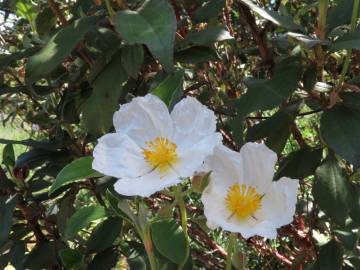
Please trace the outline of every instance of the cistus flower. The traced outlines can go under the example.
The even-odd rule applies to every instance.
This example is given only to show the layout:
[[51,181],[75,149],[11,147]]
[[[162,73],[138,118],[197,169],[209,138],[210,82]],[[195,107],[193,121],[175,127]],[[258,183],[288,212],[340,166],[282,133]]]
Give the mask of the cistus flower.
[[180,183],[183,178],[190,177],[202,164],[207,156],[212,153],[215,146],[221,143],[221,135],[216,132],[216,119],[213,112],[192,97],[187,97],[178,102],[170,114],[166,104],[153,94],[149,94],[144,97],[136,97],[129,103],[122,105],[113,117],[113,121],[116,133],[107,134],[101,137],[93,152],[94,159],[92,167],[103,174],[119,178],[114,187],[118,193],[129,196],[139,195],[145,197],[170,186]]
[[272,239],[276,238],[277,234],[277,228],[292,222],[297,199],[298,181],[285,177],[281,178],[277,181],[272,181],[274,172],[277,155],[266,146],[264,144],[246,143],[239,152],[232,151],[224,146],[216,146],[214,153],[205,160],[205,170],[212,171],[209,184],[204,191],[201,198],[204,208],[204,213],[207,219],[207,225],[213,229],[220,227],[224,230],[241,234],[245,238],[257,235]]

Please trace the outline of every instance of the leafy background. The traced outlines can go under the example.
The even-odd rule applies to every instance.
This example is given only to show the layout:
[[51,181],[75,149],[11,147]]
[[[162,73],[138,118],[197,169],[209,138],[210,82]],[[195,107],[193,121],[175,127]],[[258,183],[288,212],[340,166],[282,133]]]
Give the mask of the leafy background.
[[[270,241],[255,236],[247,240],[239,238],[232,267],[241,269],[360,269],[359,243],[360,205],[360,73],[359,63],[360,33],[357,26],[359,0],[261,0],[253,2],[249,0],[146,0],[74,0],[60,1],[2,0],[0,4],[0,116],[2,123],[0,129],[2,160],[0,175],[0,268],[35,269],[150,269],[144,246],[149,239],[162,269],[176,269],[181,265],[189,243],[191,257],[182,269],[223,269],[228,236],[226,232],[210,230],[206,227],[198,192],[186,196],[190,242],[187,241],[179,224],[179,214],[173,197],[165,193],[158,193],[148,199],[126,198],[114,193],[112,186],[116,179],[99,175],[91,169],[91,154],[98,137],[113,130],[112,114],[123,104],[138,96],[151,92],[159,96],[171,109],[182,96],[193,96],[216,112],[219,128],[226,145],[237,151],[245,141],[264,142],[280,156],[274,181],[283,176],[301,179],[297,210],[292,224],[280,228],[278,240]],[[193,180],[193,190],[202,192],[201,177]],[[183,188],[191,187],[188,180]]]

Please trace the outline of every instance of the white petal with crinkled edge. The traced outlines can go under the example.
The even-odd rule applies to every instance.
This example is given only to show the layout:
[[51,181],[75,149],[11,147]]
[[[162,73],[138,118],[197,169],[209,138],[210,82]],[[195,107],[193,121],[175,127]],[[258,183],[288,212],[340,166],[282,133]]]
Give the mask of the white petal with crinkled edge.
[[244,144],[240,150],[240,154],[242,157],[242,168],[244,180],[246,184],[251,183],[251,186],[255,187],[259,193],[263,193],[268,188],[272,181],[275,170],[275,166],[277,159],[276,153],[271,150],[264,144],[253,143],[249,142],[249,143]]
[[162,175],[157,171],[152,171],[152,172],[141,177],[137,178],[126,178],[120,179],[114,184],[114,188],[117,193],[127,196],[137,196],[148,197],[156,192],[160,191],[165,188],[175,185],[181,182],[180,178],[175,172],[171,171],[167,175]]
[[174,124],[174,133],[173,137],[174,141],[179,142],[186,147],[191,147],[203,138],[214,133],[216,129],[216,118],[214,112],[208,109],[205,105],[201,104],[198,100],[192,97],[186,97],[176,104],[171,114],[172,119]]
[[198,143],[189,147],[183,147],[182,145],[178,145],[180,149],[179,149],[178,153],[179,161],[173,165],[174,168],[178,173],[182,177],[189,177],[193,175],[195,171],[197,171],[203,164],[205,158],[213,153],[215,146],[221,144],[222,137],[220,133],[214,133],[199,141]]
[[225,190],[233,184],[238,183],[240,179],[243,179],[242,166],[242,158],[240,153],[231,150],[223,145],[217,145],[214,150],[213,155],[209,155],[205,160],[202,170],[207,171],[212,171],[211,175],[211,179],[218,185],[222,185]]
[[172,138],[173,124],[167,107],[163,101],[157,97],[151,94],[147,94],[146,96],[133,98],[129,103],[122,105],[118,111],[113,115],[113,121],[116,131],[122,134],[126,134],[136,142],[140,147],[144,147],[146,141],[151,141],[158,137]]
[[224,196],[223,192],[219,192],[218,187],[213,184],[211,181],[208,187],[204,191],[202,195],[201,200],[204,206],[204,213],[207,219],[207,224],[209,228],[214,229],[220,227],[224,230],[232,232],[240,233],[244,238],[248,238],[257,235],[265,237],[271,239],[275,239],[277,235],[276,229],[271,222],[266,220],[262,221],[258,221],[254,219],[250,218],[244,221],[240,221],[234,217],[228,218],[232,215],[227,208]]
[[259,212],[259,216],[268,220],[277,228],[283,226],[292,222],[295,212],[296,208],[298,185],[299,181],[284,177],[276,181],[272,182],[271,186],[262,200],[262,206]]
[[119,178],[122,177],[136,177],[144,174],[150,171],[151,169],[144,159],[141,148],[130,138],[128,136],[117,133],[110,133],[112,134],[107,134],[98,139],[98,143],[94,149],[93,154],[94,160],[92,164],[93,169],[107,175]]

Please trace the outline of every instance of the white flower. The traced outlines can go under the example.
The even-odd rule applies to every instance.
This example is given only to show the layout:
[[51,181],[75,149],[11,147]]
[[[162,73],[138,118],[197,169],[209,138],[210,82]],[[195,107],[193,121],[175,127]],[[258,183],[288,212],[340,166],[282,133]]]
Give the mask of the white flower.
[[103,174],[119,178],[114,187],[118,193],[129,196],[137,195],[145,197],[170,186],[180,183],[182,178],[189,177],[201,166],[205,158],[212,153],[215,146],[221,143],[221,135],[216,132],[216,119],[214,113],[195,99],[191,97],[185,98],[175,105],[174,109],[170,114],[166,105],[156,96],[149,94],[144,97],[136,97],[130,103],[122,105],[119,111],[114,114],[113,120],[116,133],[105,135],[99,139],[93,153],[94,159],[92,167]]
[[263,144],[247,143],[241,149],[240,153],[231,150],[223,146],[216,147],[213,155],[209,156],[205,161],[205,170],[212,171],[210,178],[210,183],[204,191],[201,199],[204,205],[204,213],[207,219],[208,226],[213,229],[219,227],[227,231],[236,232],[241,233],[243,237],[248,238],[252,236],[257,235],[272,239],[276,238],[277,234],[276,229],[292,222],[297,199],[298,180],[289,179],[285,177],[273,182],[274,168],[277,158],[276,154]]

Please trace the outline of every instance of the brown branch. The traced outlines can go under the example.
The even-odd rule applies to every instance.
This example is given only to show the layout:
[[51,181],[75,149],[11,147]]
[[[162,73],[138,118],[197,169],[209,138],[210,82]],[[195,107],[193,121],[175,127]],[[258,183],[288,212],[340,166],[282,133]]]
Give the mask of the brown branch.
[[297,142],[301,148],[303,148],[307,146],[307,145],[300,131],[295,122],[293,122],[290,126],[290,128],[291,132],[294,137],[294,138]]
[[58,5],[52,0],[49,0],[47,1],[50,8],[54,14],[59,20],[61,24],[61,25],[66,26],[68,25],[68,23],[66,19]]
[[255,18],[252,14],[250,10],[245,4],[241,3],[239,3],[239,10],[240,14],[239,18],[242,24],[244,25],[248,25],[259,50],[261,58],[262,58],[265,65],[269,67],[270,72],[271,71],[274,65],[274,61],[272,52],[269,50],[266,44],[265,39],[265,33],[262,33],[258,28]]

